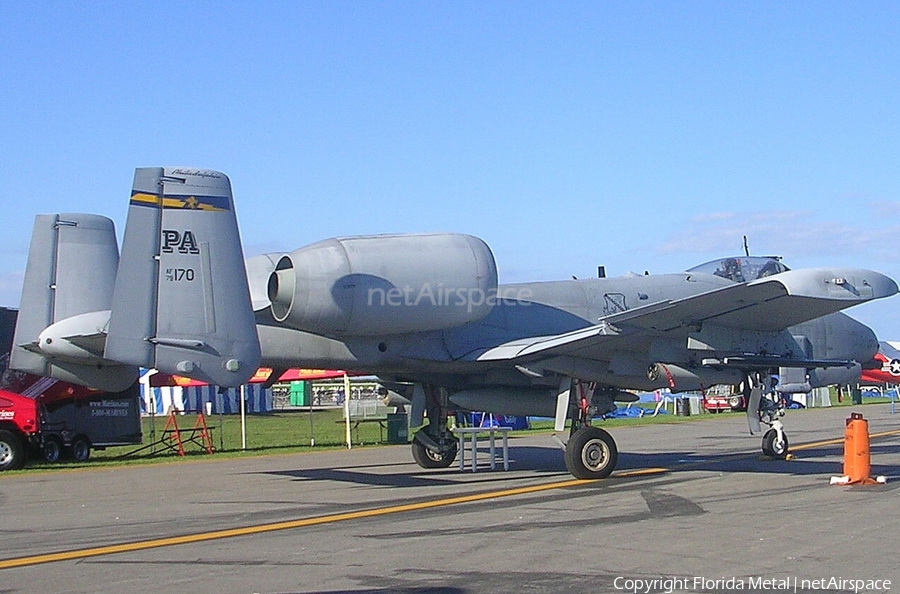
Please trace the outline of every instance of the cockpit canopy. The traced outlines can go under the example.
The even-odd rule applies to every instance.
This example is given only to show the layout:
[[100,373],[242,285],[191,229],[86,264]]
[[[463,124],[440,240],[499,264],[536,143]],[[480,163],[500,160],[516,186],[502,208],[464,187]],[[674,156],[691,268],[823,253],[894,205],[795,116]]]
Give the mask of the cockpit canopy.
[[729,279],[735,282],[746,282],[780,273],[790,269],[781,263],[779,257],[743,257],[732,257],[711,261],[692,268],[686,271],[710,274]]

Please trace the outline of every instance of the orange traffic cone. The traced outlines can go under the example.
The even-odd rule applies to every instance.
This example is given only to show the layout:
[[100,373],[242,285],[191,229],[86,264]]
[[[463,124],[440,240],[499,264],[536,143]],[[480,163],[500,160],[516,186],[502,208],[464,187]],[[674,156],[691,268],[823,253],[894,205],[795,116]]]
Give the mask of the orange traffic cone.
[[831,484],[873,484],[886,482],[883,476],[873,480],[870,476],[870,458],[868,424],[861,413],[852,413],[846,422],[844,446],[844,454],[843,467],[844,477],[832,477]]

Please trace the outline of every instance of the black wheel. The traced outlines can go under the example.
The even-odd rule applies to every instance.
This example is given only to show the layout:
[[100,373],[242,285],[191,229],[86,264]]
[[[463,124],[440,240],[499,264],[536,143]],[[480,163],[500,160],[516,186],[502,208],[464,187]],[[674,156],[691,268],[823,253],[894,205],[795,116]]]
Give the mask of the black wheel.
[[24,444],[17,434],[8,430],[0,430],[0,470],[13,470],[20,469],[24,466],[26,459],[26,454]]
[[55,463],[61,460],[63,452],[63,445],[61,440],[56,436],[49,436],[44,439],[42,451],[43,459],[47,462]]
[[419,466],[427,469],[446,468],[452,465],[456,458],[458,451],[458,444],[454,441],[446,450],[439,454],[428,448],[418,440],[414,439],[411,446],[414,459]]
[[77,462],[83,462],[88,460],[90,456],[90,444],[86,437],[78,435],[74,438],[70,447],[70,454],[73,460]]
[[774,458],[783,459],[787,457],[789,449],[789,442],[786,434],[782,432],[783,439],[780,443],[778,440],[778,432],[774,429],[769,429],[764,435],[762,441],[762,451],[764,455]]
[[615,468],[617,461],[617,447],[614,440],[610,434],[604,430],[596,427],[584,427],[576,431],[571,437],[566,445],[565,460],[567,468],[574,477],[581,479],[598,479],[608,477]]

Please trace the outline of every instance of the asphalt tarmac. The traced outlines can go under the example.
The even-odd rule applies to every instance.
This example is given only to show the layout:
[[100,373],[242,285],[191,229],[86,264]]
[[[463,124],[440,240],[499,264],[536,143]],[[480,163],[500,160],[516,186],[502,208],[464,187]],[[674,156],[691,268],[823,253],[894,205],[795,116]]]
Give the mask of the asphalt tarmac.
[[478,472],[426,471],[415,465],[406,445],[240,459],[198,458],[157,465],[0,475],[0,592],[220,593],[335,592],[428,594],[491,592],[883,592],[900,591],[900,413],[891,416],[888,404],[859,407],[870,424],[873,475],[888,476],[884,486],[829,486],[829,477],[841,474],[844,424],[852,408],[791,411],[785,419],[795,458],[784,462],[760,458],[758,437],[748,437],[743,415],[722,415],[714,420],[610,429],[620,448],[619,468],[609,480],[576,482],[565,470],[562,453],[548,434],[510,440],[511,470],[488,470],[484,446]]

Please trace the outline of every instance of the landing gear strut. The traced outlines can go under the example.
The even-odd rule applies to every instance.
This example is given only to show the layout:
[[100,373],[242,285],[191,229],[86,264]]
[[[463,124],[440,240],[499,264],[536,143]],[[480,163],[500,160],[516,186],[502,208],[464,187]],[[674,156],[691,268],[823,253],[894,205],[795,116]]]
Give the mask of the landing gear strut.
[[419,466],[427,469],[446,468],[451,466],[455,460],[458,452],[458,441],[447,426],[447,419],[449,400],[446,390],[438,388],[427,384],[424,388],[426,399],[426,408],[429,424],[416,432],[412,442],[412,453],[414,459]]
[[598,406],[605,408],[612,406],[613,410],[615,406],[610,397],[601,393],[595,394],[594,385],[574,381],[570,391],[570,413],[571,421],[570,436],[566,445],[565,456],[566,467],[573,476],[580,479],[598,479],[608,477],[616,467],[618,451],[615,442],[611,435],[603,429],[591,426],[591,419],[598,411]]
[[763,454],[769,457],[779,459],[786,459],[789,453],[789,442],[781,419],[786,414],[782,399],[774,389],[771,375],[763,374],[748,374],[745,380],[744,389],[748,405],[747,410],[748,421],[751,435],[761,433],[761,424],[765,424],[770,427],[763,436],[761,448]]

